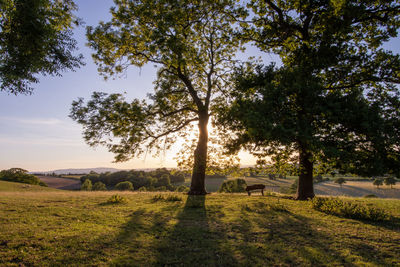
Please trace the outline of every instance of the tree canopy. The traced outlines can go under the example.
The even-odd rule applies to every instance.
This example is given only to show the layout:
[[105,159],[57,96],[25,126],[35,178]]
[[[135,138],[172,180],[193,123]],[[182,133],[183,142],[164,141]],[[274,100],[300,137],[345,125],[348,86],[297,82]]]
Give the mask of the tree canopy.
[[89,44],[96,52],[93,57],[99,68],[100,73],[107,77],[125,72],[130,65],[141,67],[148,63],[155,64],[158,70],[154,91],[149,97],[149,101],[135,99],[131,102],[126,101],[122,95],[114,94],[94,93],[88,104],[81,99],[73,103],[71,117],[84,126],[84,139],[91,145],[106,145],[111,152],[115,153],[115,161],[124,161],[148,151],[158,151],[169,148],[179,135],[190,133],[194,123],[198,122],[199,136],[195,150],[190,194],[205,194],[204,180],[207,162],[208,124],[209,118],[215,111],[215,105],[227,89],[228,75],[234,63],[234,56],[240,44],[233,32],[233,25],[236,15],[233,0],[211,1],[145,0],[137,1],[115,0],[116,7],[111,9],[112,21],[101,24],[95,28],[88,27],[87,32]]
[[232,104],[220,122],[236,133],[229,138],[229,148],[233,151],[246,147],[264,156],[277,155],[298,155],[297,162],[299,169],[299,184],[297,194],[297,199],[305,199],[314,197],[313,184],[313,165],[315,161],[328,162],[335,168],[352,173],[373,175],[388,172],[398,172],[400,120],[399,113],[400,109],[399,92],[397,85],[400,81],[400,56],[383,49],[382,44],[391,38],[397,36],[400,23],[400,5],[398,1],[382,1],[378,0],[362,1],[263,1],[253,0],[247,6],[254,12],[250,22],[243,22],[241,35],[243,39],[252,42],[264,51],[278,54],[283,62],[281,67],[250,64],[238,70],[236,77],[236,90],[232,91]]
[[72,28],[80,24],[80,22],[72,13],[77,9],[72,0],[0,0],[0,91],[5,91],[14,94],[24,94],[31,93],[33,89],[31,85],[38,82],[38,75],[60,75],[63,70],[72,70],[82,65],[82,55],[73,55],[73,51],[77,49],[77,43],[72,37]]

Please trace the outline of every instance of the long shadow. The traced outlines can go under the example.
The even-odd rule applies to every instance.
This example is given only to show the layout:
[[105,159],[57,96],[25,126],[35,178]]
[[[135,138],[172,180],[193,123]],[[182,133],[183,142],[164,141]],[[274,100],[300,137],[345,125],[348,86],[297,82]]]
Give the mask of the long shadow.
[[[268,266],[285,265],[283,266],[326,266],[327,262],[339,266],[355,266],[352,259],[343,255],[343,250],[350,250],[352,255],[356,255],[361,258],[378,266],[384,266],[385,255],[380,251],[373,247],[365,243],[363,239],[357,239],[359,236],[354,236],[351,241],[347,238],[344,244],[341,239],[333,235],[321,232],[312,220],[306,217],[294,214],[286,210],[274,210],[268,209],[266,203],[259,203],[267,207],[262,207],[251,208],[251,214],[258,213],[260,214],[251,220],[248,219],[248,210],[242,208],[242,215],[237,220],[239,237],[241,235],[240,242],[234,244],[239,252],[241,251],[243,260],[240,265],[247,266],[261,265],[260,259],[263,259],[263,265]],[[371,257],[372,251],[377,257]]]
[[177,217],[178,222],[174,226],[168,236],[158,242],[157,249],[158,254],[156,264],[158,266],[235,266],[237,264],[231,252],[221,243],[226,239],[225,232],[221,231],[209,224],[215,224],[221,214],[218,210],[213,208],[207,209],[205,204],[206,196],[189,196],[182,211]]

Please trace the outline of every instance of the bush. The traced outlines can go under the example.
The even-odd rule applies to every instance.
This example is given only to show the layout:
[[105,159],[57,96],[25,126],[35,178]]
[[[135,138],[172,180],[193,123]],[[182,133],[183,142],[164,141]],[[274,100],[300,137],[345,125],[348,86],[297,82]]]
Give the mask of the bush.
[[184,185],[182,185],[178,186],[175,190],[177,192],[189,192],[190,188]]
[[139,188],[138,191],[143,192],[144,192],[148,191],[146,187],[144,186],[143,186]]
[[115,187],[116,190],[123,191],[130,191],[134,190],[132,183],[128,181],[126,181],[118,183]]
[[0,171],[0,180],[12,182],[25,183],[25,184],[38,185],[47,187],[47,186],[44,182],[40,181],[40,179],[34,175],[30,174],[28,174],[26,170],[19,168],[10,168],[12,169],[4,170]]
[[82,185],[81,186],[81,190],[84,191],[91,191],[92,189],[92,183],[90,179],[86,179]]
[[234,179],[236,180],[232,180],[224,181],[223,183],[220,187],[219,192],[222,193],[237,193],[246,192],[246,190],[245,190],[247,185],[245,180],[243,179]]
[[115,204],[126,203],[127,201],[127,199],[119,195],[112,195],[107,201],[108,204]]
[[336,198],[323,198],[315,197],[311,202],[313,209],[329,214],[337,216],[342,217],[353,219],[365,220],[374,221],[382,221],[390,219],[390,215],[383,210],[375,207],[367,206],[362,204],[349,201],[344,201],[340,199]]
[[93,186],[92,190],[95,191],[106,191],[107,189],[105,184],[101,182],[96,182]]

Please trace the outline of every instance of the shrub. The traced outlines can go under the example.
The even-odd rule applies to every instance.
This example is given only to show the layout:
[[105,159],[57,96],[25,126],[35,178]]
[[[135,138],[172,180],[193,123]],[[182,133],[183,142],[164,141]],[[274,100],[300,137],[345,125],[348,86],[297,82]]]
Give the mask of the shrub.
[[92,190],[95,191],[106,191],[107,189],[105,184],[101,182],[96,182],[93,186]]
[[128,200],[124,197],[119,195],[112,195],[107,201],[108,204],[115,204],[126,203],[127,201]]
[[168,195],[165,199],[166,201],[175,202],[182,201],[182,197],[175,195]]
[[91,191],[92,189],[92,183],[90,179],[86,179],[82,185],[81,186],[81,190],[84,191]]
[[329,214],[341,217],[349,218],[354,219],[376,221],[382,221],[390,219],[390,215],[385,212],[384,210],[354,202],[348,201],[344,201],[340,199],[336,198],[323,198],[315,197],[311,202],[313,209]]
[[177,192],[189,192],[190,188],[184,185],[182,185],[178,186],[175,190]]
[[134,190],[133,185],[132,183],[128,181],[126,181],[118,183],[115,187],[116,190],[123,191],[130,191]]
[[145,192],[147,191],[147,188],[144,186],[143,186],[139,188],[138,191]]
[[227,193],[237,193],[246,192],[246,190],[245,190],[247,185],[245,180],[243,179],[234,179],[236,180],[232,180],[224,181],[223,183],[220,187],[219,192],[222,193],[222,192]]

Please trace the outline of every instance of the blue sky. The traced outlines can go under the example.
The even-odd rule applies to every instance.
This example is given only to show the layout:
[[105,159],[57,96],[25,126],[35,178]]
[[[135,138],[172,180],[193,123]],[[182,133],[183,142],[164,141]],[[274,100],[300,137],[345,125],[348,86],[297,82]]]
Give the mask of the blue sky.
[[[90,49],[85,46],[85,30],[83,26],[74,31],[75,37],[79,44],[79,52],[84,55],[86,64],[75,72],[65,72],[62,77],[42,77],[39,84],[35,85],[34,95],[11,95],[0,91],[0,170],[15,167],[19,167],[33,171],[42,171],[67,168],[110,167],[132,169],[130,168],[174,167],[176,162],[172,159],[177,151],[168,151],[163,158],[153,158],[149,155],[145,158],[135,159],[119,164],[112,163],[114,156],[103,147],[91,148],[86,145],[82,138],[81,127],[68,117],[72,101],[80,97],[88,99],[93,91],[102,91],[110,93],[121,92],[127,92],[128,98],[144,98],[148,92],[152,92],[152,83],[156,78],[155,69],[151,64],[140,69],[133,67],[128,70],[126,77],[110,79],[106,82],[98,75],[96,65],[92,62]],[[85,21],[86,25],[96,25],[100,20],[109,21],[109,9],[113,4],[112,0],[75,0],[79,8],[77,15]],[[400,37],[388,44],[386,47],[400,53]],[[243,153],[241,164],[253,164],[254,160]],[[252,49],[245,54],[257,55],[257,49]],[[264,60],[269,61],[274,57],[263,54]]]

